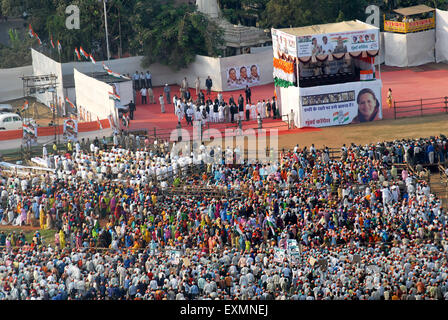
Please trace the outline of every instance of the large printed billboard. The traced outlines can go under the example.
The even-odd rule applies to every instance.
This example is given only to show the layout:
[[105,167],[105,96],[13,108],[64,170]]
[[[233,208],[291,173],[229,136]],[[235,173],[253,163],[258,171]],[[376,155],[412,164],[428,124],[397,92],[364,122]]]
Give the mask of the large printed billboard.
[[298,37],[298,57],[305,57],[325,54],[353,52],[370,50],[374,51],[379,49],[379,34],[378,30],[370,29],[370,30],[347,32],[335,33],[318,35],[302,36]]
[[274,57],[286,59],[288,57],[297,57],[297,37],[275,29],[272,29],[273,49],[274,53]]
[[367,122],[382,119],[381,90],[382,84],[380,80],[372,80],[374,81],[355,82],[325,86],[312,87],[308,88],[300,88],[300,92],[299,96],[300,102],[300,127],[322,127],[354,123]]
[[276,29],[272,29],[272,34],[274,57],[285,59],[289,57],[307,57],[319,55],[334,54],[350,52],[369,51],[374,51],[379,50],[379,29],[371,29],[359,31],[352,31],[322,34],[298,36],[291,35]]

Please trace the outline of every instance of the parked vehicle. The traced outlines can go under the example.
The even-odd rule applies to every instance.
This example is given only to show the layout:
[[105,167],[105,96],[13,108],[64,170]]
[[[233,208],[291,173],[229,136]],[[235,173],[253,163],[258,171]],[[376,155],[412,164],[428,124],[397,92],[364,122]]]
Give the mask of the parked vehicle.
[[0,130],[17,130],[22,129],[23,122],[21,117],[18,114],[14,113],[0,113]]

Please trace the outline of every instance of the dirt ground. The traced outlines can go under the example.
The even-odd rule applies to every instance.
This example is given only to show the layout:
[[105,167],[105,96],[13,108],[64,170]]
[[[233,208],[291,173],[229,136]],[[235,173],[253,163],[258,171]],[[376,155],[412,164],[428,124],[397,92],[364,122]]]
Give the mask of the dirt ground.
[[18,99],[10,101],[3,102],[9,104],[14,108],[14,112],[18,112],[22,117],[29,118],[33,118],[39,126],[45,127],[53,120],[53,115],[51,111],[48,107],[43,104],[38,102],[33,98],[28,98],[29,108],[24,112],[20,112],[21,108],[26,100],[22,98],[23,99]]

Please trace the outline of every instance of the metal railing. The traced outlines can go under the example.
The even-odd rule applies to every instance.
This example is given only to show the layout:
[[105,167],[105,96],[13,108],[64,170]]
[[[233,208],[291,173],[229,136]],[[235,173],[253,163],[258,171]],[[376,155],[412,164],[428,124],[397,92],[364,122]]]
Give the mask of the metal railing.
[[446,96],[444,97],[430,98],[401,101],[394,101],[394,120],[400,117],[420,115],[421,116],[431,114],[444,113],[448,113],[448,97]]

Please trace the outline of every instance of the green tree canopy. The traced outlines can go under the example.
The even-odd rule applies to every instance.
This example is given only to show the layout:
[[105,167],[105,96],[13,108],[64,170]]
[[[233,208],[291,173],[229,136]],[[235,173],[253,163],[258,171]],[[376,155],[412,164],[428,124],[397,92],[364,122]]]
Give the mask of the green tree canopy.
[[220,47],[222,43],[222,32],[216,24],[208,19],[205,15],[196,11],[195,7],[186,5],[174,6],[172,2],[157,0],[151,1],[139,1],[136,5],[132,22],[134,29],[134,36],[132,42],[132,47],[136,52],[145,56],[144,61],[144,67],[157,62],[167,65],[175,69],[185,67],[189,64],[194,61],[196,54],[211,56],[217,56],[220,52]]

